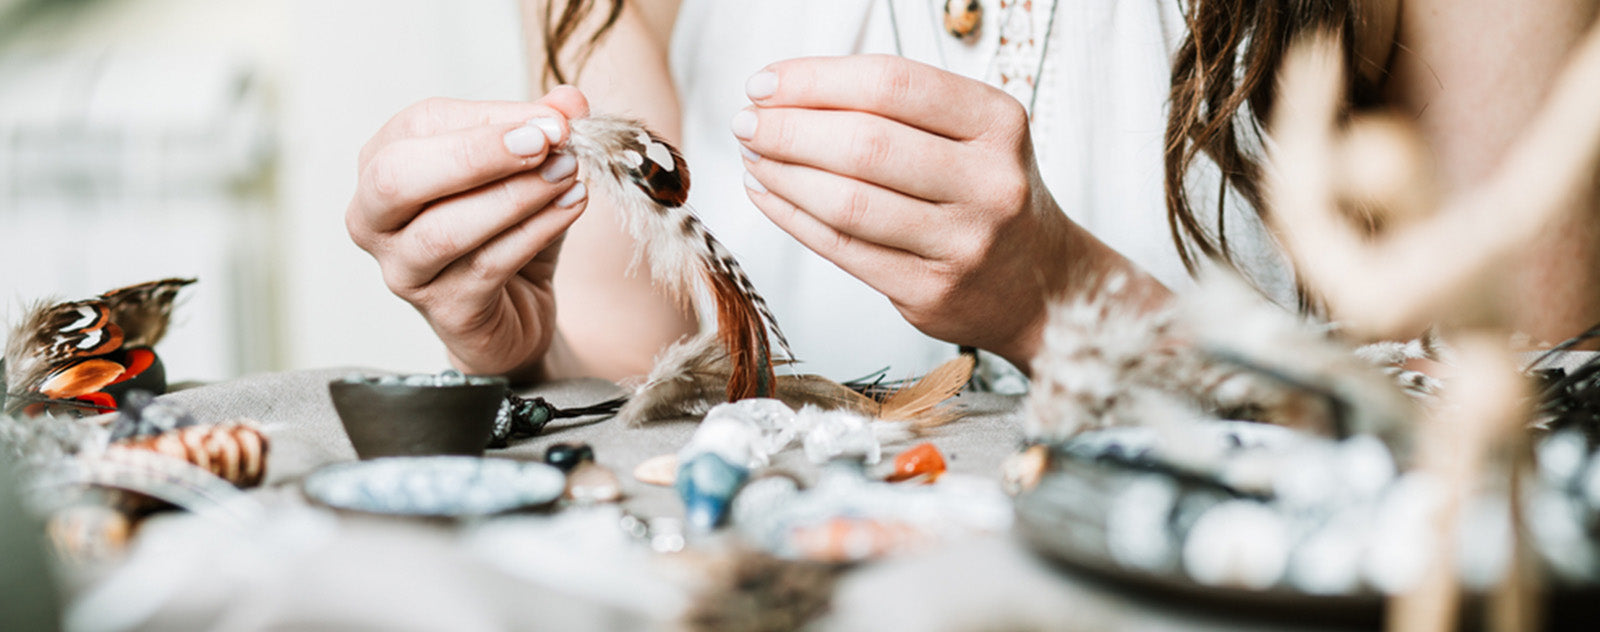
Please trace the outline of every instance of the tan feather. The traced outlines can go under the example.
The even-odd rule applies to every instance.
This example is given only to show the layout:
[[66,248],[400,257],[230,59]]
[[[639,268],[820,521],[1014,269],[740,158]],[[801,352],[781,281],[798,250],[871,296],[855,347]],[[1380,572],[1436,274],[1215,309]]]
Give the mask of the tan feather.
[[[808,405],[827,410],[848,410],[886,421],[904,422],[913,434],[958,419],[963,412],[957,406],[940,406],[965,386],[974,368],[972,356],[961,356],[942,365],[920,380],[890,395],[882,404],[843,384],[819,375],[777,375],[773,397],[796,410]],[[630,425],[659,421],[700,417],[723,400],[723,389],[733,370],[724,348],[720,346],[714,332],[706,332],[674,344],[659,358],[651,375],[642,383],[618,413],[620,419]]]
[[959,418],[962,414],[958,407],[942,404],[959,393],[970,380],[976,365],[976,358],[972,355],[962,354],[942,364],[915,382],[895,392],[884,400],[876,417],[888,421],[907,421],[918,427],[926,428],[941,425]]

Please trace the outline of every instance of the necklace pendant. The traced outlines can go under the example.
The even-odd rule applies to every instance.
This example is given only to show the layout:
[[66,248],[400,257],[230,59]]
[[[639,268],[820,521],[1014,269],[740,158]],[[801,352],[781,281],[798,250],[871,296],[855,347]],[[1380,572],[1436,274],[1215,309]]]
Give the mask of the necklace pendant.
[[944,26],[951,35],[959,39],[966,39],[972,36],[978,31],[982,21],[982,6],[979,0],[946,0],[944,4]]

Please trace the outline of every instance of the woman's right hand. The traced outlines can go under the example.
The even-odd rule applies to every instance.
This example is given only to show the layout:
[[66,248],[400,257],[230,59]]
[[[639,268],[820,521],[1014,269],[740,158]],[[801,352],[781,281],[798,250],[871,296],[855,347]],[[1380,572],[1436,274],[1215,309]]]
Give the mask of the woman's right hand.
[[556,151],[568,138],[567,120],[587,115],[588,103],[578,89],[560,86],[535,103],[483,102],[430,99],[408,107],[389,121],[361,150],[358,187],[345,215],[352,241],[376,258],[388,289],[418,309],[448,348],[452,363],[466,373],[530,375],[554,341],[555,317],[552,278],[562,237],[586,206],[587,190],[576,178],[578,166],[572,156]]

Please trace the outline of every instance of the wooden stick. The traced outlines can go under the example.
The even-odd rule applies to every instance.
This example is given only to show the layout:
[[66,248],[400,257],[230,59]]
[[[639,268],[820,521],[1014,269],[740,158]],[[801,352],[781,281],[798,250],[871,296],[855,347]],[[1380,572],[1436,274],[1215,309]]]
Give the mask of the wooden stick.
[[1335,316],[1361,335],[1376,337],[1407,337],[1443,316],[1467,310],[1481,322],[1498,320],[1493,308],[1495,283],[1483,283],[1571,205],[1566,203],[1592,186],[1600,160],[1600,25],[1598,21],[1576,48],[1545,103],[1522,137],[1510,147],[1500,168],[1484,184],[1454,197],[1432,216],[1370,242],[1337,213],[1333,182],[1334,132],[1342,73],[1336,45],[1326,37],[1296,48],[1285,61],[1281,93],[1272,124],[1275,146],[1267,176],[1275,227],[1305,278],[1324,296]]
[[1439,484],[1443,496],[1432,517],[1437,536],[1433,540],[1428,570],[1416,586],[1392,600],[1388,612],[1388,629],[1395,632],[1443,632],[1455,629],[1461,599],[1456,561],[1461,507],[1479,488],[1494,447],[1517,437],[1526,414],[1524,407],[1524,383],[1517,374],[1503,337],[1492,333],[1469,333],[1453,342],[1458,354],[1457,373],[1447,385],[1444,403],[1419,430],[1419,468],[1433,476]]

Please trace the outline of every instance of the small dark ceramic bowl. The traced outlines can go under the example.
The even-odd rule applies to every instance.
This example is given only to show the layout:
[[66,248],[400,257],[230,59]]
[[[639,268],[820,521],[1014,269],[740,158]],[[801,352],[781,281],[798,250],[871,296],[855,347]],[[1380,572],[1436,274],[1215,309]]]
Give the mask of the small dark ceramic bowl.
[[508,391],[505,378],[479,376],[444,378],[424,376],[351,377],[330,381],[329,390],[333,404],[359,458],[364,460],[392,456],[458,455],[482,456],[490,439],[498,410]]

